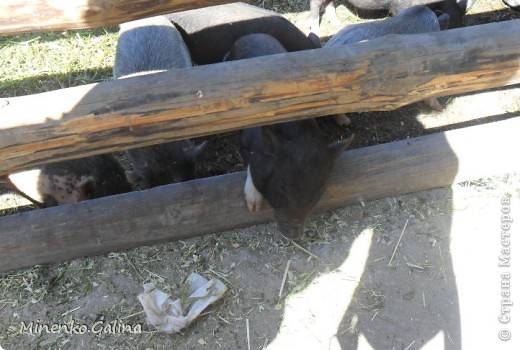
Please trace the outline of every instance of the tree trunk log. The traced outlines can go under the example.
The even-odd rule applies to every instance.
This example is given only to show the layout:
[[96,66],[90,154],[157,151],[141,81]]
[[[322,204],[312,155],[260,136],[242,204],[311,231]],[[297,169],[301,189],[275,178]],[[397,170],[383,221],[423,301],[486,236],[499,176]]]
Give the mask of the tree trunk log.
[[59,0],[55,1],[43,0],[2,0],[0,4],[0,35],[12,35],[29,32],[44,31],[58,31],[116,25],[125,22],[145,17],[207,6],[233,2],[233,0],[104,0]]
[[175,140],[302,118],[338,113],[390,110],[430,97],[468,92],[520,83],[520,19],[428,34],[386,37],[350,46],[310,50],[176,70],[144,76],[53,91],[29,96],[0,99],[0,148],[0,175],[40,164]]
[[[78,257],[104,254],[108,252],[188,238],[252,225],[272,219],[272,209],[267,209],[254,214],[247,211],[243,191],[246,174],[242,172],[164,186],[145,191],[136,192],[17,214],[0,218],[0,272],[45,263],[62,261]],[[349,151],[340,156],[333,171],[329,185],[317,208],[323,210],[363,201],[450,185],[456,182],[520,170],[520,161],[515,153],[520,147],[520,140],[517,136],[520,125],[520,117],[507,120]]]

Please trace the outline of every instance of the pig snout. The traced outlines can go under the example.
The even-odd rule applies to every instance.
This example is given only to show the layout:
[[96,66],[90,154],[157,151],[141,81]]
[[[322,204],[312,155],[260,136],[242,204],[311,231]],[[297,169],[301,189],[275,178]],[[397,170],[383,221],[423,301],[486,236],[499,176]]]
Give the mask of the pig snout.
[[286,238],[291,240],[295,240],[299,239],[303,236],[305,223],[310,215],[310,211],[305,217],[300,217],[296,218],[279,211],[275,211],[275,216],[278,227],[281,234]]

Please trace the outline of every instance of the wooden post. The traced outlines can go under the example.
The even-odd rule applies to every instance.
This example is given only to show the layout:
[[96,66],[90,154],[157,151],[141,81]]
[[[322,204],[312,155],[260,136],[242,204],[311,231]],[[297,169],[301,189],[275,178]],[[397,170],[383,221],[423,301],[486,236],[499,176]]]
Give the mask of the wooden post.
[[233,0],[104,0],[65,0],[61,1],[39,0],[1,0],[0,5],[0,35],[18,34],[27,32],[44,31],[56,31],[116,25],[120,23],[145,17],[167,13],[232,2]]
[[[246,209],[243,192],[245,173],[241,172],[155,188],[150,190],[97,199],[64,206],[32,211],[0,218],[0,272],[37,264],[61,261],[78,257],[103,254],[108,252],[198,236],[246,226],[270,220],[272,216],[272,210],[268,209],[252,214]],[[358,202],[450,185],[455,182],[520,170],[520,160],[509,153],[520,149],[520,140],[517,136],[520,125],[520,117],[509,120],[487,124],[359,149],[346,152],[340,157],[333,171],[328,188],[318,206],[319,211]]]
[[520,83],[520,20],[515,20],[429,34],[387,37],[346,47],[318,49],[190,68],[127,79],[77,87],[22,97],[0,99],[0,148],[0,174],[45,163],[169,141],[301,118],[344,112],[391,110],[427,97],[468,92]]

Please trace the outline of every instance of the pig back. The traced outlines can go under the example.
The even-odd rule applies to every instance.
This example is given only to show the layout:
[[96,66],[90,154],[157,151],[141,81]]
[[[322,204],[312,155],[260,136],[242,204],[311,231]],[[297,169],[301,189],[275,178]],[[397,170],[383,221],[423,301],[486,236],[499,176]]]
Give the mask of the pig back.
[[115,78],[119,78],[136,73],[163,70],[167,70],[175,68],[184,68],[192,66],[189,51],[182,37],[175,26],[165,16],[157,16],[121,24],[118,39],[113,72]]
[[383,20],[378,20],[370,22],[350,25],[347,26],[334,35],[323,47],[328,47],[352,44],[373,39],[387,35],[394,34],[418,34],[439,31],[440,27],[436,14],[426,6],[415,6],[405,10],[395,17],[390,17]]
[[293,24],[277,13],[243,3],[233,3],[180,12],[172,13],[167,16],[179,29],[190,50],[193,61],[198,64],[208,64],[220,62],[236,40],[245,35],[255,33],[269,34],[275,38],[290,52],[317,48],[314,44]]

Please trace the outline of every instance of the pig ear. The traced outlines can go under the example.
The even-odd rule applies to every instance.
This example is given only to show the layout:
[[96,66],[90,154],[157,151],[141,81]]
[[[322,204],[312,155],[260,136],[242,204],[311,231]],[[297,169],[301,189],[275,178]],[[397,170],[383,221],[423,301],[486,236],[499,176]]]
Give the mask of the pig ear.
[[348,139],[339,141],[338,142],[334,142],[328,145],[328,148],[331,153],[335,156],[339,156],[342,152],[346,150],[346,149],[352,142],[355,136],[353,133]]
[[279,148],[280,142],[280,138],[277,132],[268,126],[262,126],[261,129],[261,149],[262,153],[266,155],[270,155],[274,153]]
[[95,193],[96,189],[96,183],[94,178],[90,176],[90,177],[80,181],[76,186],[76,188],[78,195],[78,201],[82,201],[94,198]]
[[197,157],[204,151],[206,147],[208,142],[206,140],[204,141],[198,145],[194,146],[194,145],[187,146],[182,148],[183,155],[187,158],[195,159]]

